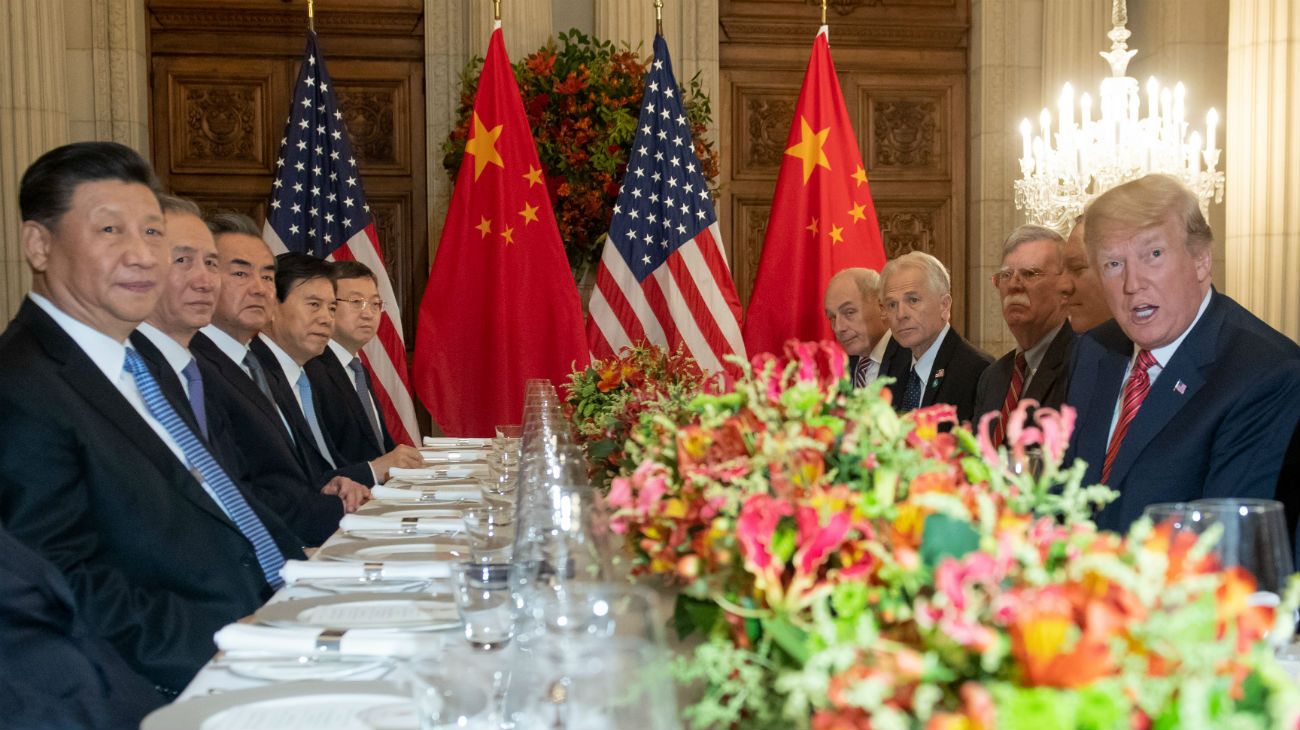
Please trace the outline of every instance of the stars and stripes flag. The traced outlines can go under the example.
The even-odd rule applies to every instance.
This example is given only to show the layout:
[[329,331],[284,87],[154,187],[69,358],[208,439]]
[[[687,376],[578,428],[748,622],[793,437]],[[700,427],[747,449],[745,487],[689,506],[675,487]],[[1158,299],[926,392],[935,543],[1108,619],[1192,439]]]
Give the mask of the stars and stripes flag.
[[726,258],[714,208],[701,171],[665,40],[657,35],[654,41],[654,58],[645,80],[643,104],[622,187],[616,203],[590,304],[587,336],[594,357],[611,357],[624,347],[645,341],[672,349],[682,342],[704,370],[716,372],[723,368],[727,354],[746,355],[739,323],[741,308]]
[[309,31],[306,51],[294,90],[293,101],[276,163],[277,170],[263,236],[274,252],[304,252],[331,260],[357,260],[373,271],[384,306],[377,335],[362,349],[361,358],[369,370],[376,400],[395,442],[418,444],[419,430],[411,397],[399,307],[384,265],[375,226],[362,186],[357,164],[314,31]]

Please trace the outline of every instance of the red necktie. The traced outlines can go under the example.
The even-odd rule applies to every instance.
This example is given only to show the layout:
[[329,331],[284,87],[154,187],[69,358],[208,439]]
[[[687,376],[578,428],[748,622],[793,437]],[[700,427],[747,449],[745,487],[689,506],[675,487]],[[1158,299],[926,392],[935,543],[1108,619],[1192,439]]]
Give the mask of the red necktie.
[[1107,450],[1101,480],[1102,484],[1108,484],[1111,467],[1130,424],[1135,417],[1151,385],[1148,373],[1149,368],[1158,363],[1149,350],[1141,350],[1123,392],[1121,413]]
[[1003,442],[1006,434],[1006,427],[1011,413],[1015,410],[1021,397],[1027,366],[1027,362],[1024,352],[1019,352],[1016,356],[1010,384],[1002,407],[1001,414],[993,433],[993,444],[997,446]]

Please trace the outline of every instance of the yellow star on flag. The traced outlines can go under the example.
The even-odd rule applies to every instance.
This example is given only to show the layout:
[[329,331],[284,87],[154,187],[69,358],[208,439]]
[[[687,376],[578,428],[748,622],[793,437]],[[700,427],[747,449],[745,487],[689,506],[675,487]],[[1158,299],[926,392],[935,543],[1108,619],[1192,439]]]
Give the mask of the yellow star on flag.
[[859,164],[857,171],[853,173],[852,177],[857,181],[859,185],[863,184],[867,182],[867,177],[864,168]]
[[491,225],[491,221],[485,217],[481,217],[481,221],[475,228],[481,232],[481,238],[485,238],[490,231]]
[[529,181],[530,186],[542,184],[542,171],[534,166],[530,166],[529,171],[522,176]]
[[815,235],[817,234],[818,230],[818,222],[817,218],[813,217],[810,224],[805,228],[810,232]]
[[491,130],[487,130],[475,111],[472,118],[473,128],[473,135],[466,143],[466,154],[474,155],[474,162],[475,170],[474,179],[477,180],[487,165],[491,163],[503,168],[503,161],[495,145],[505,125],[499,124]]
[[843,239],[842,233],[843,229],[839,226],[833,225],[829,237],[836,243],[842,243]]
[[815,167],[820,166],[830,170],[830,164],[824,149],[824,145],[830,131],[830,127],[814,133],[806,118],[801,116],[801,138],[799,142],[785,151],[786,155],[793,156],[800,159],[803,164],[803,182],[807,183]]
[[865,220],[865,204],[856,204],[849,212],[852,217],[857,221]]
[[502,230],[501,235],[507,245],[513,244],[513,227],[507,227]]
[[524,209],[520,211],[520,215],[525,219],[525,223],[538,221],[537,214],[538,207],[525,203]]

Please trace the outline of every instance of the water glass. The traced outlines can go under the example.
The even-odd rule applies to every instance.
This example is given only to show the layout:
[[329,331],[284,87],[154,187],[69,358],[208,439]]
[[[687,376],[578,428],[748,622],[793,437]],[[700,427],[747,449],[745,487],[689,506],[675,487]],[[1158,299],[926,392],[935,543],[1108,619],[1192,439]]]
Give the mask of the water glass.
[[496,651],[507,645],[514,633],[516,611],[512,593],[511,568],[509,564],[471,562],[456,563],[451,567],[458,611],[461,619],[464,635],[472,647],[485,651]]
[[502,564],[510,562],[515,539],[515,526],[514,505],[510,503],[488,503],[483,506],[471,508],[465,511],[463,516],[472,560],[478,563],[497,563]]
[[522,436],[523,428],[522,424],[503,424],[495,426],[495,434],[498,439],[511,440],[519,440]]
[[466,675],[459,663],[449,662],[443,652],[413,658],[407,666],[407,676],[411,685],[415,707],[420,719],[421,730],[449,730],[453,728],[485,727],[490,711],[490,691],[474,677]]
[[1293,562],[1283,506],[1280,502],[1270,500],[1234,499],[1207,499],[1186,503],[1167,503],[1148,506],[1144,514],[1157,524],[1170,523],[1176,532],[1189,532],[1199,536],[1212,528],[1221,529],[1222,533],[1211,551],[1224,568],[1240,566],[1255,577],[1258,591],[1251,599],[1257,603],[1275,605],[1293,571]]

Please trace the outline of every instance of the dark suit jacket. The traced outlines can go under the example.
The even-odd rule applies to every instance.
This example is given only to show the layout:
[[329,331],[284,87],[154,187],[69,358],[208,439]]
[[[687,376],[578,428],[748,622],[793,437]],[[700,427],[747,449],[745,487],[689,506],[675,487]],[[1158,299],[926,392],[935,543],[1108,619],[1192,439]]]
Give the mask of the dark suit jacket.
[[[1128,430],[1111,469],[1109,486],[1121,493],[1117,501],[1101,510],[1095,519],[1102,529],[1125,530],[1149,504],[1221,497],[1273,498],[1286,451],[1300,417],[1300,348],[1226,296],[1215,292],[1207,308],[1153,384]],[[1067,402],[1079,411],[1066,463],[1076,457],[1088,462],[1085,484],[1098,483],[1104,462],[1112,419],[1122,390],[1125,370],[1133,354],[1133,344],[1114,321],[1082,335],[1075,347]]]
[[[1036,372],[1022,393],[1021,399],[1034,399],[1041,406],[1057,409],[1065,400],[1068,377],[1068,362],[1075,336],[1067,321],[1048,346]],[[1016,352],[1013,348],[984,371],[977,386],[976,403],[973,417],[976,421],[988,411],[1001,411],[1011,381]]]
[[83,612],[77,606],[69,586],[57,569],[0,527],[0,691],[0,726],[30,730],[80,728],[110,728],[114,730],[135,730],[145,714],[164,703],[164,698],[147,679],[134,672],[108,643],[94,635]]
[[323,475],[313,476],[271,401],[266,398],[246,372],[200,331],[191,341],[191,351],[196,353],[204,379],[210,421],[215,413],[225,425],[219,429],[212,424],[212,440],[225,445],[225,450],[237,454],[239,473],[261,500],[284,521],[304,545],[317,546],[334,533],[344,512],[343,502],[337,496],[320,493],[320,489],[328,479]]
[[[322,431],[334,465],[321,453],[306,418],[293,390],[293,385],[287,381],[283,369],[272,351],[257,337],[250,342],[250,349],[266,371],[271,390],[277,404],[287,419],[298,447],[303,454],[310,474],[317,480],[326,477],[325,481],[335,475],[345,476],[368,487],[375,482],[375,477],[367,461],[350,461],[344,458],[332,441],[328,432]],[[312,397],[319,423],[324,424],[321,408],[322,397]]]
[[[981,375],[992,361],[991,357],[974,347],[958,334],[955,328],[950,328],[940,345],[921,399],[921,408],[939,403],[956,406],[959,420],[965,422],[973,418],[977,385]],[[909,349],[899,346],[892,357],[886,358],[887,374],[896,380],[889,386],[896,407],[902,403],[904,391],[911,367],[912,354]]]
[[[319,395],[317,399],[321,427],[342,458],[341,463],[368,462],[392,450],[395,445],[383,421],[382,415],[376,412],[382,436],[382,442],[376,440],[375,435],[348,373],[333,351],[328,348],[323,354],[307,363],[305,368],[314,393]],[[376,402],[372,389],[370,398]]]
[[[0,524],[63,571],[95,634],[108,640],[132,667],[166,690],[179,692],[215,651],[212,636],[217,629],[256,610],[271,594],[250,542],[96,365],[42,309],[28,299],[0,338],[0,362],[5,363],[0,383]],[[249,503],[287,556],[301,556],[296,538],[254,498]]]

